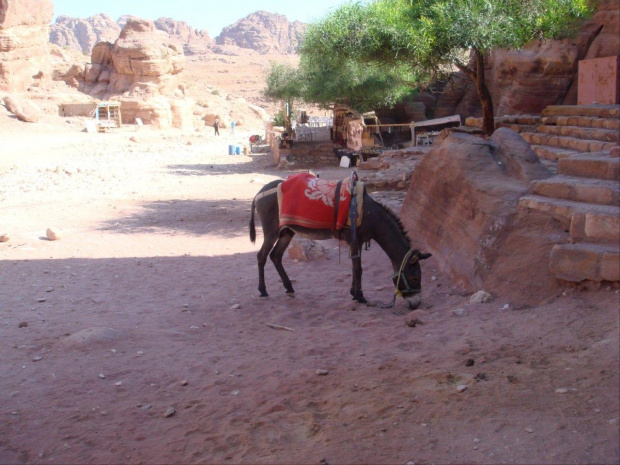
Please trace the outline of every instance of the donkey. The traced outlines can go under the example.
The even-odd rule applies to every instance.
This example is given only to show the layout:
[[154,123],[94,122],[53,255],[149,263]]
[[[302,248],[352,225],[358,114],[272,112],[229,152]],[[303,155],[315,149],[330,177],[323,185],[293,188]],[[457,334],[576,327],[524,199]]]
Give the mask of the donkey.
[[276,180],[265,185],[253,199],[249,227],[250,239],[254,244],[256,240],[255,217],[255,209],[258,213],[263,231],[264,241],[257,255],[259,274],[259,284],[258,288],[261,297],[267,297],[264,272],[267,256],[271,258],[286,290],[287,294],[294,296],[293,286],[282,264],[282,256],[296,233],[303,237],[314,240],[325,240],[331,238],[344,239],[349,245],[352,262],[352,284],[350,290],[353,299],[360,303],[367,303],[362,291],[362,276],[361,253],[363,244],[375,240],[390,259],[394,273],[392,277],[395,288],[395,297],[399,295],[406,299],[411,310],[417,308],[421,302],[421,272],[420,261],[430,257],[431,253],[424,253],[412,248],[400,219],[387,207],[372,199],[364,188],[363,197],[363,209],[361,225],[352,233],[351,228],[346,228],[341,232],[328,229],[314,229],[298,226],[279,227],[279,210],[276,189],[283,180]]

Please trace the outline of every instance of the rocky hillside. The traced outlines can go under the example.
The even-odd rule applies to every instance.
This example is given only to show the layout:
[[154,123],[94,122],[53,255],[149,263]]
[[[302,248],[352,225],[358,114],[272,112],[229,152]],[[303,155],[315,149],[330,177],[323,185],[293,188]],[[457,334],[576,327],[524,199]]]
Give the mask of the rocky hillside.
[[294,54],[306,29],[306,24],[296,21],[291,23],[284,15],[270,13],[263,11],[258,11],[223,29],[221,34],[215,39],[218,45],[236,45],[240,47],[252,49],[262,54],[275,53]]
[[[179,21],[169,18],[159,18],[154,23],[156,28],[169,34],[171,38],[182,43],[185,55],[199,55],[212,51],[216,53],[230,45],[252,50],[262,54],[272,53],[281,54],[294,54],[307,25],[297,21],[291,22],[283,15],[259,11],[248,16],[225,28],[220,36],[213,40],[207,31],[195,29],[183,21]],[[123,16],[115,22],[104,13],[84,19],[59,16],[50,29],[50,42],[59,46],[90,53],[97,42],[101,41],[114,42],[130,16]]]

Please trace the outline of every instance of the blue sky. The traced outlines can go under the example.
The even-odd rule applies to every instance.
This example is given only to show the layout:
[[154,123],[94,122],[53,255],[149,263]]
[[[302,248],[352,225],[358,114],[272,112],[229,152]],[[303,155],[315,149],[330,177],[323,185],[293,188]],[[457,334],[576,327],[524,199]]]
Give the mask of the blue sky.
[[313,22],[320,19],[331,10],[349,0],[315,0],[305,1],[291,0],[287,1],[279,0],[204,0],[200,1],[192,0],[109,0],[102,1],[92,0],[53,0],[55,13],[54,20],[60,15],[80,18],[84,18],[101,13],[105,13],[115,20],[126,14],[154,20],[160,17],[166,17],[186,22],[192,27],[198,29],[206,29],[211,37],[215,37],[220,34],[222,28],[232,24],[251,13],[261,10],[285,15],[291,21]]

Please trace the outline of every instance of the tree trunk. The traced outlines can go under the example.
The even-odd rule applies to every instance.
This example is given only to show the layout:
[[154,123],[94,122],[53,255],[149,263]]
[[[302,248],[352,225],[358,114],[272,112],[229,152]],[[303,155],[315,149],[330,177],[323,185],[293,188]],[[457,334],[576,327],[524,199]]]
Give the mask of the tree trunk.
[[489,136],[493,133],[495,129],[493,104],[491,95],[486,84],[484,65],[484,56],[479,50],[474,49],[476,64],[476,78],[475,82],[478,95],[481,103],[483,114],[483,125],[482,129],[484,135]]
[[486,85],[484,65],[484,55],[477,49],[473,49],[474,57],[473,69],[464,65],[457,63],[457,67],[475,84],[480,101],[483,113],[483,123],[482,130],[484,135],[489,136],[493,133],[495,129],[493,104],[491,95]]

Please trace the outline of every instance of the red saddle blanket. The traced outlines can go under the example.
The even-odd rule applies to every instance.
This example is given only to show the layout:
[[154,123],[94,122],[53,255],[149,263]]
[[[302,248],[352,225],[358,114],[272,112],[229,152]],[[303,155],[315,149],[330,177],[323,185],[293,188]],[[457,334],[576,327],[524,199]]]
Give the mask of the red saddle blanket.
[[[296,225],[314,229],[321,229],[340,230],[350,224],[349,212],[351,201],[351,178],[343,180],[340,190],[338,210],[336,219],[335,204],[336,190],[338,181],[329,181],[321,179],[309,173],[301,173],[287,177],[278,187],[278,199],[280,212],[279,219],[280,228]],[[363,190],[363,183],[356,182],[356,196],[358,208],[357,226],[361,225],[361,218]]]

